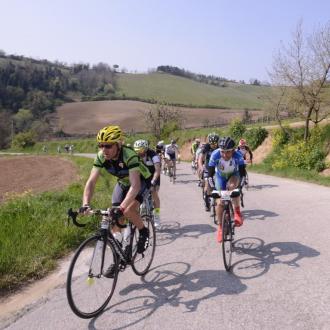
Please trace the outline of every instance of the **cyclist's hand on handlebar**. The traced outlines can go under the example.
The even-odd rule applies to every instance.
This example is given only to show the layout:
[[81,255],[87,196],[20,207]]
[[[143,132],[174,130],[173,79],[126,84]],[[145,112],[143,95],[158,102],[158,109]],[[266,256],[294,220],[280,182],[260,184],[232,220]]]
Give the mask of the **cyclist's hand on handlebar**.
[[113,219],[117,220],[121,218],[124,214],[124,209],[120,207],[112,207],[110,211],[110,215]]
[[84,205],[80,207],[79,210],[79,214],[83,214],[84,215],[88,214],[88,213],[91,209],[92,208],[88,205]]

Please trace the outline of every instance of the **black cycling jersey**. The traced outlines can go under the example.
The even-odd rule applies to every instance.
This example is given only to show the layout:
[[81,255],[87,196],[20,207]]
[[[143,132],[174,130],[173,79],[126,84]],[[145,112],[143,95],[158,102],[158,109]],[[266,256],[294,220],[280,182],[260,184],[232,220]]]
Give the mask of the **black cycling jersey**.
[[211,155],[214,150],[216,150],[217,149],[212,149],[210,144],[208,143],[206,143],[202,148],[201,153],[205,156],[205,160],[204,164],[206,169],[208,169],[209,166],[208,166]]
[[152,175],[154,174],[155,170],[155,163],[160,163],[160,159],[158,155],[154,150],[150,149],[148,149],[146,153],[145,157],[141,158],[143,162],[147,167]]
[[140,175],[142,180],[151,180],[151,174],[147,167],[143,163],[139,157],[134,150],[126,146],[122,146],[119,155],[118,159],[114,160],[106,160],[103,155],[102,151],[99,151],[94,161],[93,167],[100,168],[105,168],[109,173],[118,178],[118,182],[126,186],[130,186],[129,177],[129,170],[135,168],[139,169]]

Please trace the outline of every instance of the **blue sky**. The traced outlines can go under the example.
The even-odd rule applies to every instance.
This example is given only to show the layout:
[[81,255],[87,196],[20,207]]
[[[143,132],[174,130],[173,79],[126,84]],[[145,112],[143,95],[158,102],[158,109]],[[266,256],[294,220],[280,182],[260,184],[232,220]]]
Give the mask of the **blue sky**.
[[174,65],[197,73],[212,74],[232,79],[249,81],[250,77],[269,81],[267,70],[271,69],[274,53],[280,48],[281,42],[287,43],[292,40],[292,33],[295,29],[299,20],[303,19],[303,28],[306,34],[311,33],[315,28],[330,22],[330,0],[245,0],[200,0],[88,0],[55,0],[51,1],[37,0],[0,0],[0,48],[8,54],[16,54],[54,61],[58,60],[69,64],[82,62],[93,64],[104,61],[110,65],[116,64],[130,71],[144,72],[159,65]]

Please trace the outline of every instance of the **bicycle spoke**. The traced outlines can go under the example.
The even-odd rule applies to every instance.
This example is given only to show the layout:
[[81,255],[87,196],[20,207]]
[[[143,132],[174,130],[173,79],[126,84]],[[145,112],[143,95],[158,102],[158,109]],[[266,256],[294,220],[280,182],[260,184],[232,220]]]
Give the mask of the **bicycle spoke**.
[[133,242],[132,253],[133,256],[132,261],[132,268],[134,272],[138,275],[143,275],[147,273],[150,267],[153,260],[155,251],[156,243],[156,234],[154,224],[151,216],[144,216],[143,219],[144,224],[149,230],[149,244],[146,250],[141,254],[137,253],[137,244],[139,236],[139,232],[137,228],[135,228],[134,238]]
[[226,209],[223,213],[222,220],[222,251],[225,268],[228,272],[230,270],[231,266],[233,247],[233,238],[231,226],[230,216],[230,212]]
[[[76,252],[73,258],[69,268],[67,280],[67,295],[70,307],[77,316],[84,318],[89,318],[94,317],[100,313],[107,305],[111,298],[115,288],[118,275],[118,271],[116,271],[113,278],[107,278],[103,276],[104,271],[112,264],[117,264],[117,257],[113,251],[112,247],[108,242],[104,249],[104,242],[100,236],[93,236],[82,243]],[[104,258],[102,266],[102,261],[103,249],[104,251]]]

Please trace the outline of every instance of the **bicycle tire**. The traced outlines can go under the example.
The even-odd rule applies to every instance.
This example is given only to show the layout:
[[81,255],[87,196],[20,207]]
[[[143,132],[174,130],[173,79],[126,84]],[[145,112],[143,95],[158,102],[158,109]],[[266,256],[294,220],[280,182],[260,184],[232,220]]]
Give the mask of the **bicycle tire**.
[[132,245],[132,268],[135,274],[141,276],[145,275],[149,270],[153,260],[155,252],[156,244],[156,232],[153,219],[151,215],[147,215],[142,217],[145,227],[149,229],[149,244],[146,250],[141,254],[137,254],[137,244],[139,236],[139,231],[136,227],[133,234],[134,236]]
[[226,271],[230,271],[231,267],[232,258],[233,246],[233,232],[231,226],[231,215],[229,209],[225,209],[223,213],[221,222],[222,230],[222,250],[223,260]]
[[211,198],[211,213],[212,213],[211,215],[213,219],[213,223],[216,225],[218,225],[218,221],[216,213],[216,200],[213,198]]
[[[108,304],[114,292],[117,282],[119,266],[118,267],[119,260],[109,240],[104,248],[102,235],[94,235],[83,242],[76,251],[71,261],[68,272],[66,286],[66,290],[68,302],[73,312],[78,316],[85,319],[94,317],[100,314]],[[107,278],[103,276],[102,271],[108,268],[111,262],[117,265],[113,278]],[[95,276],[90,276],[90,272],[95,272]],[[98,248],[98,242],[102,242],[100,248]]]

